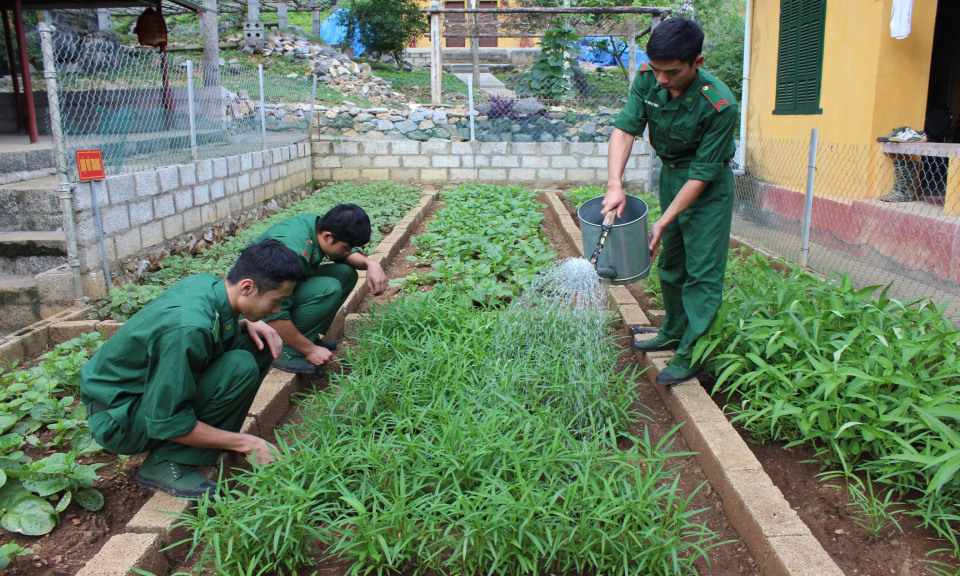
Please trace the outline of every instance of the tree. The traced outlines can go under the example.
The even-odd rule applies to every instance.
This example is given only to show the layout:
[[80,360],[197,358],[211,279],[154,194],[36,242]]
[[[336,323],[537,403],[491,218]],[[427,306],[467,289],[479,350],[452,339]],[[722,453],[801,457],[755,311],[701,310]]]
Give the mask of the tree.
[[420,13],[420,4],[415,0],[391,0],[387,2],[380,0],[351,0],[343,5],[346,9],[338,12],[338,22],[347,28],[345,44],[350,45],[355,40],[364,46],[375,57],[390,55],[394,57],[398,63],[403,62],[403,55],[408,44],[426,33],[429,29],[429,24],[425,15]]

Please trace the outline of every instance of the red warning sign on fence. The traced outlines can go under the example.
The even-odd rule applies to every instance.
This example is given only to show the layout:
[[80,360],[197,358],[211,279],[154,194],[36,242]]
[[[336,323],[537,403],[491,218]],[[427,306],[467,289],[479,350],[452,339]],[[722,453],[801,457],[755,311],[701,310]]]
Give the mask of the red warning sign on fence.
[[77,150],[76,154],[79,177],[81,181],[97,180],[105,178],[105,172],[101,152],[100,150]]

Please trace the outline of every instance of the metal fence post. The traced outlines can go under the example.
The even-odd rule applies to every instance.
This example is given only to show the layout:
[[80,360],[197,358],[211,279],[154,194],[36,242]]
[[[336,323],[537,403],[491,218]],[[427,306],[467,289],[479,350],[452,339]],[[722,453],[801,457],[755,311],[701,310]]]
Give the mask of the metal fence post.
[[470,141],[475,141],[475,118],[474,95],[474,88],[473,75],[467,76],[468,96],[469,126],[470,136]]
[[[310,109],[310,117],[307,134],[310,139],[310,134],[313,129],[315,120],[315,109],[317,86],[317,77],[314,73],[312,84],[312,95]],[[319,128],[318,130],[318,136],[319,134]]]
[[[56,29],[48,23],[48,17],[38,25],[40,33],[44,75],[46,83],[52,137],[59,187],[59,195],[63,217],[63,227],[67,242],[67,256],[68,264],[72,271],[75,302],[79,303],[84,299],[78,252],[78,245],[75,227],[72,189],[67,177],[67,168],[59,98],[58,76],[56,70],[52,37]],[[24,74],[30,74],[28,68]]]
[[263,66],[261,63],[258,67],[259,86],[260,94],[260,112],[262,132],[262,149],[266,150],[267,146],[266,130],[265,111],[264,81],[263,76]]
[[195,113],[194,90],[193,60],[186,60],[187,70],[188,111],[191,153],[191,158],[197,161],[197,147]]
[[814,192],[814,187],[818,138],[818,129],[811,129],[810,144],[808,160],[808,167],[806,191],[803,221],[802,251],[801,264],[805,268],[808,263],[810,233]]
[[[442,97],[442,73],[441,50],[442,36],[440,32],[440,16],[439,12],[430,12],[431,65],[431,91],[433,104],[440,104]],[[442,8],[441,2],[431,2],[430,7],[431,10],[438,10]]]

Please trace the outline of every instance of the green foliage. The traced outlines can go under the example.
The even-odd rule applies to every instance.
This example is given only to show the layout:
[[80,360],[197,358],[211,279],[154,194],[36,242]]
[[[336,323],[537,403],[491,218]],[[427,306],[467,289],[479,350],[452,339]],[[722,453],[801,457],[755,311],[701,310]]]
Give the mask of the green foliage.
[[[515,339],[500,329],[499,311],[475,305],[471,298],[434,293],[405,297],[377,309],[360,328],[357,346],[347,349],[342,360],[349,369],[332,377],[331,387],[311,393],[303,400],[303,424],[287,426],[280,435],[283,455],[276,463],[234,476],[235,489],[198,501],[196,513],[179,515],[178,525],[192,531],[200,567],[220,573],[294,573],[319,552],[350,562],[349,574],[431,573],[446,574],[686,574],[715,542],[716,535],[692,519],[701,511],[688,509],[691,495],[678,489],[679,478],[669,465],[672,432],[658,444],[626,432],[636,374],[616,372],[612,329],[603,334],[608,348],[597,358],[582,357],[583,370],[564,370],[565,360],[578,355],[582,326],[570,326],[535,342]],[[585,381],[608,392],[588,408],[590,425],[574,434],[565,424],[577,416],[550,398],[563,398]],[[531,357],[555,359],[547,365],[505,361],[494,351],[526,349]],[[627,450],[617,446],[621,436],[633,441]]]
[[[95,332],[67,341],[40,357],[40,362],[33,368],[5,373],[0,369],[0,489],[0,525],[7,530],[30,535],[42,535],[52,530],[59,521],[59,514],[74,500],[87,509],[97,510],[102,506],[103,496],[92,487],[97,479],[96,470],[104,464],[82,465],[77,462],[78,456],[102,450],[88,431],[86,408],[77,402],[75,397],[65,393],[78,391],[78,372],[103,343],[101,334]],[[26,443],[42,449],[70,447],[68,452],[58,452],[32,463],[22,450]],[[0,553],[0,564],[10,558]]]
[[753,253],[735,275],[728,274],[723,305],[708,335],[699,341],[693,353],[708,358],[717,379],[713,393],[738,400],[725,407],[733,419],[761,441],[777,440],[814,446],[825,464],[849,464],[853,471],[865,474],[902,496],[915,493],[916,514],[951,542],[958,556],[957,531],[960,526],[960,474],[960,331],[943,317],[944,308],[920,301],[904,302],[887,297],[887,288],[870,287],[854,289],[849,275],[834,275],[825,281],[790,264],[786,274],[775,271],[763,257]]
[[4,570],[12,565],[16,566],[16,559],[20,556],[31,554],[34,552],[32,548],[23,548],[13,541],[0,546],[0,570]]
[[137,285],[129,283],[122,287],[111,290],[106,298],[97,302],[95,308],[87,317],[94,319],[113,319],[123,323],[144,307],[163,292],[164,287],[155,285]]
[[543,206],[537,201],[535,193],[520,186],[500,186],[470,183],[443,192],[440,196],[445,205],[426,226],[426,232],[414,238],[412,242],[418,247],[414,256],[407,257],[419,266],[430,266],[429,272],[418,272],[390,283],[412,290],[429,285],[442,292],[465,293],[479,303],[494,303],[515,295],[529,284],[556,256],[541,229]]
[[[866,475],[866,484],[857,476],[846,470],[825,472],[819,476],[826,479],[842,478],[845,482],[845,488],[851,500],[846,506],[856,508],[850,515],[864,532],[876,539],[886,536],[892,536],[895,530],[902,533],[902,528],[896,518],[903,511],[892,507],[900,505],[900,502],[892,502],[893,490],[888,490],[884,498],[875,490],[870,474]],[[830,487],[840,489],[840,485],[827,485]],[[889,528],[889,533],[885,534]]]
[[140,286],[130,284],[111,292],[108,298],[97,303],[93,314],[94,318],[125,320],[141,309],[168,287],[188,276],[204,273],[226,276],[242,250],[273,225],[292,216],[308,213],[322,215],[339,203],[354,203],[360,205],[370,217],[372,226],[371,242],[367,246],[376,246],[387,232],[419,201],[421,194],[416,188],[387,181],[366,184],[342,183],[329,186],[306,198],[287,207],[271,217],[258,222],[219,243],[209,247],[195,257],[184,255],[171,256],[162,262],[162,269],[146,278],[151,283]]
[[552,21],[551,28],[546,30],[540,44],[541,50],[534,65],[530,71],[528,80],[530,91],[537,96],[550,99],[558,99],[572,92],[573,70],[577,65],[577,55],[579,51],[576,45],[578,40],[575,29],[558,18]]
[[393,0],[389,3],[376,0],[351,0],[345,6],[347,10],[340,11],[337,17],[340,24],[346,27],[347,31],[345,45],[350,45],[354,39],[359,41],[370,53],[375,58],[388,54],[394,57],[397,62],[402,62],[408,44],[424,35],[430,29],[426,16],[420,12],[421,6],[417,0]]
[[705,57],[705,68],[731,89],[739,102],[741,98],[743,73],[745,10],[745,0],[694,0],[695,19],[700,23],[704,31],[705,37],[703,53]]
[[[392,65],[372,61],[371,65],[374,75],[390,83],[393,89],[424,104],[430,104],[432,100],[430,70],[416,70],[406,71],[393,69]],[[442,90],[443,98],[447,99],[458,93],[467,94],[468,90],[467,85],[453,74],[445,73],[442,79]]]

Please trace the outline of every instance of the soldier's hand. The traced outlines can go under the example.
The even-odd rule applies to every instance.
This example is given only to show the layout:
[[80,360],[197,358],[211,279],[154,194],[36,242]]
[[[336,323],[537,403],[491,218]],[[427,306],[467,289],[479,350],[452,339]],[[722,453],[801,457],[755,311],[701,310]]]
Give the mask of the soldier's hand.
[[376,295],[380,294],[386,290],[388,283],[387,278],[383,269],[378,263],[372,262],[367,266],[366,277],[366,283],[369,290],[372,295]]
[[649,250],[651,262],[655,260],[658,252],[663,230],[662,222],[659,220],[654,223],[648,236]]
[[605,216],[611,210],[616,210],[618,219],[621,215],[626,205],[626,196],[622,187],[622,183],[614,181],[607,184],[607,191],[602,202],[603,209],[601,211],[601,216]]
[[258,350],[264,350],[264,342],[269,347],[274,360],[278,359],[282,349],[283,343],[281,338],[275,329],[261,321],[258,322],[247,322],[247,333],[257,346]]
[[280,455],[278,448],[272,444],[258,437],[251,435],[247,435],[249,440],[247,449],[243,451],[243,454],[254,463],[258,465],[268,464],[275,461]]
[[309,352],[305,354],[305,359],[313,364],[317,366],[322,366],[328,363],[336,361],[337,359],[336,355],[325,347],[318,346],[314,346],[314,348]]

